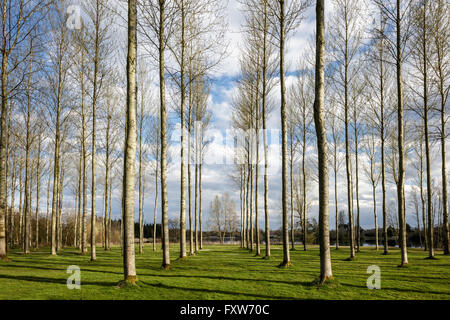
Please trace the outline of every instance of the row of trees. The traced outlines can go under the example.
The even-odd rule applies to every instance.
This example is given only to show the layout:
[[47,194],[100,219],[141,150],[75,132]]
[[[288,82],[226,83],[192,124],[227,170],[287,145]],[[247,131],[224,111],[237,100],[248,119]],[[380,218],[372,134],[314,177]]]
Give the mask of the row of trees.
[[[230,195],[228,193],[224,193],[220,199],[218,195],[216,195],[213,201],[211,201],[209,209],[209,222],[211,230],[217,233],[219,237],[220,242],[222,245],[227,234],[231,235],[239,229],[240,222],[237,213],[235,209],[235,203],[230,199]],[[241,237],[241,244],[243,240]]]
[[[96,259],[96,244],[101,236],[105,250],[110,250],[112,229],[111,222],[113,198],[123,198],[121,225],[124,245],[134,242],[134,237],[126,237],[128,229],[134,228],[134,222],[127,221],[126,208],[134,207],[134,190],[138,189],[138,201],[140,254],[143,250],[144,200],[149,191],[154,191],[154,226],[157,218],[158,195],[161,189],[163,216],[162,231],[164,247],[165,265],[169,266],[167,227],[167,198],[166,173],[171,157],[166,138],[175,128],[167,123],[164,86],[160,86],[159,95],[155,93],[152,77],[152,66],[160,68],[161,83],[168,77],[172,111],[182,119],[181,142],[182,172],[188,171],[190,252],[198,251],[202,244],[202,204],[201,162],[209,142],[204,136],[212,115],[206,108],[210,84],[209,75],[224,55],[224,47],[215,41],[215,37],[223,35],[225,25],[221,14],[222,4],[218,1],[202,1],[138,2],[136,9],[141,17],[135,31],[142,40],[142,52],[138,55],[130,42],[128,55],[135,64],[125,68],[133,74],[136,103],[130,116],[120,105],[124,105],[123,46],[117,46],[115,35],[120,35],[123,8],[101,0],[92,0],[73,4],[66,1],[46,1],[33,8],[29,2],[5,1],[3,21],[5,46],[15,41],[19,45],[10,48],[12,62],[3,59],[12,74],[4,82],[9,92],[1,98],[8,108],[2,115],[7,120],[1,131],[6,134],[6,192],[5,215],[0,218],[5,239],[4,258],[8,247],[20,245],[27,254],[32,241],[37,250],[39,246],[42,205],[39,196],[42,192],[41,180],[46,180],[47,208],[45,222],[45,244],[51,245],[53,255],[68,243],[77,245],[82,254],[87,253],[90,244],[91,261]],[[75,201],[73,205],[62,200],[69,188]],[[186,255],[186,227],[183,228],[181,254]],[[97,200],[102,197],[102,219],[97,216]],[[186,207],[182,205],[180,213],[181,226],[185,226],[184,214]],[[123,195],[113,191],[124,182]],[[156,251],[156,228],[153,229],[153,247]],[[16,208],[16,189],[20,195],[19,208]],[[164,65],[164,52],[168,53],[169,65]],[[31,218],[31,207],[36,208],[35,219]],[[100,184],[104,193],[100,196],[96,190]],[[182,195],[186,194],[186,185],[182,183]],[[70,226],[74,229],[69,234],[65,229]],[[121,141],[125,140],[126,149],[122,149]],[[127,175],[127,167],[132,171],[133,175]],[[191,193],[191,184],[195,184],[195,191]],[[195,161],[195,173],[190,171]],[[165,36],[164,26],[170,29]],[[184,155],[187,151],[189,163]],[[157,96],[161,106],[157,106]]]
[[[324,187],[325,166],[330,167],[334,176],[334,199],[336,230],[338,230],[338,188],[341,169],[345,166],[350,249],[350,260],[359,252],[361,243],[360,226],[360,169],[372,187],[373,208],[377,250],[379,244],[376,189],[381,179],[382,193],[382,226],[384,254],[388,253],[388,227],[393,225],[388,216],[388,182],[397,186],[398,221],[403,265],[407,264],[406,235],[405,180],[409,180],[418,187],[411,186],[411,197],[416,200],[415,212],[420,232],[419,209],[421,204],[426,249],[430,258],[434,258],[433,231],[434,226],[433,191],[431,173],[432,142],[439,142],[442,172],[442,196],[438,201],[442,218],[444,253],[448,254],[448,208],[446,175],[445,128],[447,123],[446,108],[448,93],[448,55],[443,51],[448,45],[448,4],[444,1],[424,1],[417,3],[410,1],[366,1],[337,0],[329,2],[334,7],[328,18],[326,53],[324,67],[327,113],[324,125],[325,139],[330,147],[326,155],[328,159],[321,165],[318,130],[317,110],[313,109],[314,87],[318,80],[313,70],[314,60],[310,54],[302,55],[287,101],[287,113],[283,114],[283,72],[277,73],[282,68],[273,70],[266,61],[283,64],[283,54],[271,51],[272,43],[281,48],[282,42],[274,38],[266,47],[265,34],[265,14],[269,16],[271,5],[268,1],[252,2],[245,7],[247,34],[246,44],[250,48],[244,50],[241,69],[242,73],[234,114],[235,128],[250,132],[240,152],[246,164],[237,166],[241,196],[242,237],[245,241],[247,232],[250,243],[246,245],[251,251],[256,240],[256,255],[259,255],[259,239],[253,240],[253,231],[258,235],[258,181],[259,145],[261,114],[266,105],[263,91],[280,75],[282,122],[286,121],[286,137],[282,133],[282,142],[287,152],[282,154],[282,161],[288,161],[289,171],[283,166],[283,186],[287,193],[282,196],[283,227],[285,260],[289,259],[288,246],[288,208],[290,209],[291,249],[295,248],[294,239],[294,210],[298,215],[303,235],[306,237],[307,213],[311,203],[308,199],[310,182],[314,180]],[[316,145],[319,158],[306,152],[307,147]],[[407,165],[417,170],[417,179],[415,174],[405,177]],[[323,209],[323,194],[319,193],[319,212]],[[273,73],[268,82],[262,76],[268,71]],[[294,9],[302,8],[302,3],[292,1]],[[270,254],[270,243],[266,240],[266,254]],[[295,10],[286,10],[285,15],[296,14]],[[417,190],[421,190],[420,202],[417,201]],[[374,20],[369,28],[365,22]],[[406,77],[400,72],[407,69]],[[338,236],[335,247],[339,248]]]
[[[70,185],[76,198],[74,240],[83,254],[88,252],[87,219],[90,210],[90,260],[96,260],[97,226],[97,187],[102,181],[103,193],[102,239],[107,250],[111,243],[111,199],[115,196],[122,200],[122,239],[125,281],[137,282],[134,245],[135,192],[138,188],[139,252],[143,252],[144,201],[153,175],[155,197],[154,226],[159,191],[161,195],[161,231],[164,268],[170,268],[167,172],[171,161],[168,136],[173,129],[180,131],[180,258],[187,258],[187,231],[189,239],[189,255],[202,249],[202,161],[209,143],[204,133],[211,121],[211,113],[206,109],[211,83],[211,74],[225,55],[227,46],[219,42],[226,30],[223,3],[215,0],[192,1],[188,0],[128,1],[127,9],[112,6],[104,0],[90,0],[71,7],[67,1],[3,1],[2,27],[2,104],[0,146],[0,256],[6,260],[8,245],[20,243],[25,253],[29,252],[32,239],[31,222],[32,197],[35,192],[35,247],[39,246],[40,177],[47,177],[47,220],[52,255],[61,249],[63,232],[62,220],[64,188]],[[431,163],[431,142],[440,141],[442,176],[441,198],[444,233],[444,252],[449,253],[448,208],[445,153],[448,86],[448,3],[444,1],[378,0],[368,1],[366,6],[355,0],[332,0],[333,11],[325,17],[325,0],[316,0],[316,32],[311,55],[302,56],[292,88],[287,85],[285,54],[287,41],[299,26],[312,2],[307,0],[250,0],[243,2],[245,47],[242,52],[239,91],[234,100],[233,125],[236,130],[255,133],[243,136],[237,155],[236,180],[240,190],[240,208],[241,246],[261,254],[259,203],[260,161],[264,158],[264,213],[265,257],[270,257],[267,118],[278,102],[273,96],[279,87],[281,124],[281,154],[283,267],[290,266],[289,241],[294,249],[294,210],[300,218],[305,249],[312,180],[318,181],[319,235],[322,283],[332,277],[329,224],[329,168],[334,172],[336,221],[338,209],[338,180],[341,167],[345,166],[351,261],[360,247],[360,161],[365,162],[364,172],[372,186],[375,230],[377,226],[376,186],[381,179],[384,253],[388,254],[387,233],[387,174],[391,175],[397,189],[397,208],[402,265],[407,265],[405,174],[408,162],[417,162],[418,179],[429,257],[434,257]],[[128,41],[125,73],[116,69],[126,59],[112,36],[119,33],[122,20],[127,23]],[[218,220],[234,211],[228,199],[212,202],[210,211]],[[172,128],[168,123],[171,109],[180,120],[180,127]],[[16,180],[21,188],[18,217],[15,208]],[[104,177],[97,183],[98,160],[103,161]],[[122,194],[113,196],[114,183],[122,183]],[[150,65],[158,69],[158,79],[153,82]],[[406,158],[412,149],[420,160]],[[368,29],[363,22],[374,19],[374,24]],[[113,107],[125,102],[126,110]],[[185,228],[187,209],[189,229]],[[153,94],[155,82],[159,94]],[[88,187],[91,202],[88,210]]]
[[[222,37],[225,30],[221,12],[223,8],[220,1],[171,1],[145,2],[128,1],[128,13],[127,102],[127,129],[124,160],[124,182],[123,204],[124,238],[124,272],[126,281],[133,282],[137,281],[134,257],[134,232],[133,228],[134,212],[134,178],[136,154],[136,95],[135,91],[136,81],[137,33],[140,30],[144,38],[143,45],[150,57],[157,62],[159,71],[159,82],[160,156],[158,160],[160,167],[162,227],[163,268],[168,269],[170,265],[167,186],[167,129],[166,74],[168,74],[177,91],[176,99],[178,103],[175,109],[180,118],[181,193],[180,206],[180,259],[187,258],[186,230],[186,163],[188,176],[189,246],[191,255],[202,248],[202,229],[201,186],[202,160],[208,143],[205,139],[205,130],[210,120],[210,114],[206,109],[209,87],[208,75],[221,60],[225,52],[222,46],[217,43],[216,37]],[[195,166],[195,189],[193,198],[191,191],[191,163],[193,158]],[[170,53],[171,65],[166,67],[166,51]],[[138,10],[142,17],[137,23]],[[192,206],[192,197],[195,202]]]
[[[388,254],[387,184],[391,181],[397,188],[397,208],[402,256],[402,265],[407,264],[406,239],[406,206],[405,181],[417,182],[414,175],[406,175],[406,168],[416,168],[420,177],[417,184],[422,193],[422,213],[427,222],[423,224],[428,240],[429,257],[434,258],[433,231],[434,224],[432,203],[431,150],[432,142],[439,142],[435,149],[441,150],[442,193],[447,193],[445,143],[446,139],[445,128],[447,124],[446,105],[448,93],[441,89],[448,85],[448,56],[442,52],[442,48],[448,45],[448,4],[444,1],[403,1],[391,2],[374,0],[364,11],[364,3],[356,1],[335,1],[335,9],[330,18],[328,49],[330,56],[329,68],[326,72],[330,83],[328,94],[332,108],[330,120],[333,167],[335,176],[336,219],[338,210],[337,201],[337,174],[340,168],[339,151],[341,147],[341,125],[344,129],[345,159],[350,236],[351,246],[350,259],[360,247],[360,197],[359,192],[361,157],[363,164],[363,172],[372,187],[373,209],[376,234],[378,234],[376,188],[380,181],[382,189],[383,253]],[[446,196],[442,200],[442,211],[444,231],[444,252],[448,254],[448,201]],[[368,16],[375,21],[368,30],[365,24]],[[427,179],[422,179],[425,170]]]

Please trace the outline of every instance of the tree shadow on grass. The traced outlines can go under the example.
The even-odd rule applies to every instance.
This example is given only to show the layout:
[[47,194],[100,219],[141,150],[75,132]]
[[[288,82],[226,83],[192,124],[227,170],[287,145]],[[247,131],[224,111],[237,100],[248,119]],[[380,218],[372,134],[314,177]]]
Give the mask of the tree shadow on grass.
[[187,275],[163,274],[160,274],[156,275],[142,275],[145,276],[163,277],[174,278],[182,277],[185,278],[200,278],[214,280],[220,280],[243,281],[266,282],[284,283],[282,284],[296,285],[296,286],[300,285],[306,287],[313,287],[314,285],[313,281],[281,281],[277,280],[257,279],[241,278],[221,276],[203,276],[201,275],[197,276],[191,275]]
[[[66,261],[60,261],[62,262],[48,260],[36,259],[33,258],[32,262],[36,264],[51,265],[60,265],[62,266],[77,265],[84,269],[84,266],[93,266],[98,267],[113,268],[117,267],[121,268],[123,266],[119,263],[116,264],[118,265],[113,265],[105,263],[101,263],[98,261],[90,262],[90,257],[86,257],[86,258],[87,259],[78,261],[74,260]],[[17,262],[21,263],[26,263],[25,261],[21,260]]]
[[157,288],[161,288],[173,290],[177,289],[190,292],[211,293],[216,294],[222,294],[236,296],[243,296],[256,298],[263,299],[271,299],[288,300],[292,300],[293,298],[283,296],[265,295],[254,294],[248,293],[228,291],[213,289],[188,288],[182,287],[172,286],[164,284],[158,283],[153,284],[140,280],[139,282],[145,285],[150,286]]
[[[16,268],[33,269],[48,270],[57,271],[63,271],[67,269],[65,268],[56,268],[48,267],[34,266],[26,265],[12,264],[7,266],[10,267]],[[84,272],[91,272],[106,273],[123,275],[123,273],[122,272],[118,272],[103,270],[99,270],[87,269],[82,267],[82,268],[79,269]],[[68,266],[66,263],[65,266]]]
[[[0,279],[6,279],[17,280],[33,282],[50,283],[66,285],[67,281],[66,279],[48,278],[44,277],[28,276],[20,276],[4,275],[0,275]],[[82,280],[81,285],[92,285],[110,287],[114,287],[116,284],[116,282],[110,282],[100,281],[96,282],[90,281],[83,281]]]
[[[423,294],[430,294],[445,295],[449,296],[450,294],[450,293],[446,292],[431,291],[427,289],[422,290],[412,289],[403,288],[383,287],[382,285],[381,289],[384,290],[389,290],[401,292],[407,292],[405,293],[411,292]],[[341,285],[344,286],[352,287],[362,289],[366,289],[367,287],[363,285],[362,286],[346,283],[342,283],[341,281]]]

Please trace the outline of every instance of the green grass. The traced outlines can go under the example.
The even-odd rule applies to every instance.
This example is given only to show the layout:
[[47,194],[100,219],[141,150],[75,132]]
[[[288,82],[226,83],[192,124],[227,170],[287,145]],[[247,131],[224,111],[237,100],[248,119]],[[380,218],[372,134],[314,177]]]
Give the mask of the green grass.
[[[292,267],[286,269],[276,267],[282,260],[281,246],[274,246],[271,259],[266,260],[236,246],[226,246],[210,245],[196,255],[184,260],[177,260],[178,248],[175,244],[171,249],[172,264],[170,270],[161,270],[162,254],[160,250],[153,252],[151,247],[146,247],[143,255],[136,254],[137,269],[139,281],[137,286],[125,286],[120,289],[117,285],[123,278],[121,250],[118,246],[110,252],[106,252],[101,248],[97,248],[97,262],[90,262],[90,255],[80,256],[75,249],[65,248],[58,256],[52,257],[45,248],[26,256],[19,251],[9,252],[10,262],[0,261],[0,299],[185,299],[189,300],[202,299],[450,299],[450,256],[444,256],[441,251],[436,253],[437,260],[426,260],[426,251],[412,249],[408,251],[409,267],[399,268],[400,251],[392,249],[390,254],[385,256],[371,248],[364,248],[354,261],[344,261],[348,256],[348,249],[332,250],[332,263],[335,280],[329,285],[318,287],[314,284],[319,272],[318,246],[306,252],[301,250],[291,251]],[[69,290],[66,285],[68,275],[66,271],[69,265],[78,265],[81,269],[81,290]],[[381,270],[381,290],[370,290],[365,286],[369,276],[366,272],[369,265],[378,265]]]

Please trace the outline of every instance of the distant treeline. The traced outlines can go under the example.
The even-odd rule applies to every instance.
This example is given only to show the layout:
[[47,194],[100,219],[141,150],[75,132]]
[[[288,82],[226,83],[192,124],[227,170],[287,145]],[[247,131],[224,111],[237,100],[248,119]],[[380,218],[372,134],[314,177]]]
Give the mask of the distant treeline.
[[[75,240],[74,228],[75,216],[68,211],[63,217],[61,224],[61,231],[60,247],[74,246]],[[237,229],[232,232],[227,232],[223,239],[219,235],[217,231],[203,231],[203,238],[206,243],[240,243],[240,233]],[[423,231],[419,232],[418,228],[414,228],[407,224],[406,226],[408,247],[424,247],[425,243]],[[39,216],[39,242],[43,244],[50,245],[51,229],[50,220],[43,216]],[[318,223],[313,217],[308,224],[306,241],[307,245],[319,245]],[[375,246],[375,229],[366,229],[360,228],[361,236],[361,244],[364,246]],[[121,233],[120,235],[121,223],[120,219],[113,219],[111,222],[111,243],[115,245],[120,245]],[[177,243],[180,237],[179,222],[177,219],[169,219],[169,230],[170,242]],[[349,246],[349,228],[348,224],[339,224],[339,245]],[[442,226],[436,225],[434,229],[434,248],[442,248],[444,239]],[[389,246],[393,247],[398,246],[398,229],[391,226],[387,229],[389,240]],[[153,232],[154,224],[147,223],[143,226],[145,242],[149,242],[153,241]],[[97,218],[96,233],[97,244],[104,243],[102,218]],[[270,238],[272,243],[277,244],[282,244],[282,230],[270,230]],[[294,236],[296,245],[302,243],[303,235],[300,227],[297,225],[295,229]],[[14,224],[18,229],[23,228],[19,212],[15,211],[13,215]],[[10,241],[16,246],[23,246],[23,241],[22,237],[16,237]],[[334,229],[330,231],[330,245],[335,245],[336,241],[336,232]],[[156,234],[157,242],[160,243],[161,235],[161,224],[156,224]],[[379,246],[382,247],[382,230],[378,229],[378,234]],[[135,238],[137,239],[139,235],[139,223],[135,222]],[[30,220],[33,231],[36,226],[36,221],[34,217]],[[264,230],[260,230],[261,238],[261,244],[264,244]],[[88,235],[90,232],[90,222],[88,219],[87,228]],[[187,229],[187,235],[189,240],[189,229]]]

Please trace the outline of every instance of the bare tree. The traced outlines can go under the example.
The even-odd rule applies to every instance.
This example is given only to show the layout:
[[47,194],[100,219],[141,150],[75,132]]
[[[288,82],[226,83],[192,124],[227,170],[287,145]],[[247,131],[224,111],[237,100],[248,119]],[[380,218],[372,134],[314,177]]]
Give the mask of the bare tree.
[[[361,25],[362,20],[361,13],[361,2],[356,0],[336,0],[333,2],[335,9],[331,17],[329,38],[334,40],[329,42],[330,54],[336,62],[335,67],[333,81],[337,91],[341,93],[339,100],[344,110],[345,147],[347,187],[347,201],[350,229],[350,255],[349,259],[351,260],[355,258],[353,201],[352,200],[353,188],[351,176],[350,141],[350,113],[351,107],[356,108],[351,98],[355,96],[353,88],[360,65],[358,58],[362,44],[362,39],[363,35]],[[357,150],[355,154],[357,157]]]
[[366,119],[367,127],[369,128],[367,133],[363,141],[363,149],[369,161],[368,163],[366,162],[364,166],[364,172],[371,183],[372,187],[373,209],[374,218],[375,234],[375,240],[376,250],[378,250],[379,241],[378,240],[378,228],[377,211],[376,192],[376,188],[378,184],[380,177],[380,172],[377,161],[377,151],[378,147],[377,130],[373,120],[375,117],[371,114],[367,114]]
[[273,87],[276,82],[274,81],[277,70],[277,63],[276,48],[273,40],[271,20],[269,16],[270,12],[269,4],[267,0],[252,0],[242,2],[246,18],[246,32],[255,35],[257,40],[252,45],[258,47],[253,51],[261,56],[257,59],[260,75],[261,85],[257,87],[260,92],[263,141],[264,155],[264,203],[265,225],[265,240],[266,246],[265,259],[270,258],[270,229],[268,199],[269,190],[268,181],[268,155],[267,132],[267,128],[266,124],[268,116],[271,110],[270,102],[268,96]]
[[148,77],[148,68],[144,67],[146,66],[145,60],[139,64],[138,73],[138,83],[140,95],[140,105],[138,119],[138,126],[139,156],[138,182],[139,198],[138,202],[139,214],[139,253],[143,254],[144,238],[144,200],[145,182],[143,181],[145,174],[146,165],[145,161],[146,155],[145,156],[146,151],[143,145],[144,139],[144,135],[143,131],[148,125],[149,111],[148,104],[151,99],[149,89],[149,84],[151,81]]
[[25,148],[25,183],[24,206],[23,250],[25,254],[30,254],[29,247],[30,242],[31,206],[31,196],[30,192],[31,186],[31,176],[30,169],[31,165],[30,160],[30,155],[33,142],[35,137],[33,133],[34,129],[32,126],[32,115],[34,112],[34,103],[32,103],[33,85],[32,81],[33,71],[33,57],[34,53],[33,40],[31,37],[29,50],[30,50],[28,66],[29,67],[26,87],[25,117],[25,126],[26,136],[24,144]]
[[135,261],[134,236],[134,208],[135,202],[134,198],[135,190],[135,168],[136,146],[136,124],[137,96],[136,92],[137,88],[136,70],[137,60],[137,9],[135,0],[128,0],[128,44],[127,67],[127,89],[126,130],[123,181],[123,193],[122,208],[124,237],[123,246],[124,280],[134,284],[137,280]]
[[105,61],[111,52],[111,45],[108,44],[110,34],[109,29],[112,23],[111,12],[105,0],[91,0],[85,3],[85,7],[88,18],[87,30],[93,30],[93,33],[88,33],[88,37],[89,43],[92,43],[92,48],[93,52],[88,52],[90,60],[93,66],[92,79],[92,131],[91,135],[92,141],[91,149],[92,147],[91,155],[92,159],[91,164],[91,232],[90,238],[91,246],[91,261],[96,261],[96,219],[97,215],[96,208],[97,176],[96,178],[97,162],[97,108],[102,88],[105,70],[104,69]]
[[[339,211],[338,204],[338,180],[339,172],[343,165],[343,158],[341,155],[340,150],[342,147],[342,135],[341,116],[339,108],[334,107],[329,113],[329,117],[327,117],[329,130],[331,131],[330,140],[333,152],[331,158],[331,164],[333,169],[334,177],[334,185],[335,219],[336,241],[335,245],[337,251],[339,248],[339,226],[338,215]],[[333,96],[330,100],[330,105],[333,106],[334,102]]]
[[210,223],[213,228],[218,233],[221,244],[223,244],[223,238],[224,218],[224,214],[219,197],[216,195],[214,199],[210,204],[210,213],[209,215]]
[[[294,212],[294,183],[293,179],[294,173],[293,171],[294,165],[297,161],[297,153],[300,142],[297,136],[297,131],[299,130],[297,122],[299,117],[299,112],[294,104],[295,99],[292,99],[292,101],[287,103],[287,130],[288,148],[289,160],[290,184],[290,213],[291,217],[290,222],[291,231],[290,229],[291,250],[295,250],[295,235]],[[295,89],[291,90],[294,91]]]
[[448,120],[447,110],[448,106],[447,102],[450,90],[450,53],[449,42],[450,44],[449,2],[442,0],[435,1],[430,1],[431,5],[430,9],[431,13],[429,24],[431,28],[431,40],[433,47],[430,59],[431,61],[430,67],[436,78],[434,84],[438,91],[440,106],[439,112],[440,118],[439,138],[441,143],[442,193],[443,213],[443,225],[444,241],[443,248],[446,255],[450,253],[449,227],[448,216],[448,187],[446,165],[446,127]]
[[[297,80],[294,86],[293,95],[292,99],[296,105],[297,110],[298,132],[296,132],[296,139],[298,142],[301,155],[301,175],[302,179],[301,184],[302,205],[301,203],[302,213],[301,220],[303,239],[303,248],[305,252],[307,248],[306,242],[308,225],[307,212],[307,163],[307,149],[310,142],[310,130],[313,120],[312,114],[313,96],[313,74],[309,71],[307,71],[307,64],[303,62],[299,66],[299,70],[297,73]],[[308,59],[305,55],[304,62]]]
[[67,84],[67,76],[68,68],[67,64],[69,40],[65,24],[67,12],[67,3],[63,0],[54,5],[54,18],[51,22],[53,42],[55,43],[55,50],[50,54],[52,72],[48,75],[48,81],[53,92],[49,93],[52,95],[53,110],[56,118],[55,123],[55,139],[53,175],[52,209],[51,226],[51,251],[52,255],[56,255],[58,246],[57,231],[57,222],[60,215],[58,204],[58,197],[60,193],[61,179],[61,147],[62,143],[61,138],[61,128],[67,116],[66,114],[62,114],[64,94],[64,91]]
[[213,230],[217,232],[221,243],[223,245],[227,232],[230,234],[235,231],[238,227],[237,222],[237,214],[235,210],[235,206],[228,193],[224,193],[220,200],[218,195],[215,196],[214,200],[210,202],[210,208],[209,221],[211,226]]
[[194,139],[195,169],[195,190],[194,221],[195,221],[194,232],[195,251],[196,253],[200,250],[199,231],[199,224],[200,226],[200,238],[202,233],[201,226],[201,170],[201,166],[208,142],[204,140],[205,132],[211,120],[211,114],[207,109],[209,93],[209,83],[205,77],[199,77],[194,81],[195,93],[195,97],[194,101],[195,109]]
[[432,105],[430,100],[429,83],[429,63],[430,47],[429,34],[430,32],[428,24],[429,14],[429,2],[426,0],[423,3],[414,5],[414,13],[412,17],[412,27],[411,56],[418,74],[412,78],[417,79],[419,83],[419,87],[422,87],[422,92],[417,91],[414,84],[410,87],[414,95],[419,97],[420,101],[420,110],[419,114],[423,120],[423,137],[425,140],[426,179],[427,187],[428,234],[429,254],[430,259],[434,258],[434,247],[432,215],[431,178],[430,144],[429,121],[429,116]]
[[287,142],[286,88],[285,81],[285,44],[288,36],[300,23],[306,10],[311,1],[303,0],[293,0],[289,1],[281,0],[268,2],[269,19],[271,24],[273,40],[276,44],[279,50],[279,71],[280,77],[281,105],[280,109],[281,115],[282,147],[282,211],[283,249],[283,260],[280,266],[287,267],[291,264],[289,250],[289,236],[288,229],[289,225],[288,218],[288,197],[287,164],[288,157]]
[[421,204],[419,198],[418,199],[418,194],[417,187],[413,187],[411,191],[410,192],[410,196],[412,200],[412,202],[411,203],[414,209],[416,217],[417,224],[417,228],[419,237],[420,246],[422,247],[423,245],[421,233],[420,222],[420,211],[419,209]]
[[80,242],[79,249],[81,254],[87,254],[87,224],[86,220],[87,216],[87,153],[86,138],[87,134],[86,121],[86,78],[88,74],[87,47],[87,34],[85,25],[82,23],[79,30],[75,30],[72,34],[73,43],[79,54],[73,57],[74,62],[73,65],[74,68],[72,77],[79,83],[81,100],[79,113],[80,119],[80,143],[81,164],[80,173],[81,177],[80,194],[79,196],[82,208],[79,221],[80,227]]
[[140,30],[145,37],[144,43],[149,45],[148,53],[153,56],[158,63],[159,75],[159,88],[160,110],[159,118],[160,122],[160,157],[161,197],[162,227],[163,259],[162,267],[166,269],[170,268],[169,238],[168,219],[167,179],[167,108],[166,104],[165,75],[166,68],[165,61],[165,54],[170,38],[174,31],[176,19],[177,8],[172,1],[166,0],[160,0],[141,3],[139,7],[142,14],[142,22],[139,23]]
[[[29,37],[33,35],[33,31],[39,24],[46,15],[47,1],[31,2],[23,0],[13,1],[8,1],[4,0],[2,4],[1,25],[2,30],[1,43],[2,60],[1,73],[1,94],[2,98],[0,128],[0,259],[7,260],[6,224],[7,208],[7,156],[7,138],[8,98],[25,79],[25,73],[19,76],[16,81],[12,81],[9,77],[13,71],[28,59],[28,54],[21,56],[16,53],[23,42]],[[12,55],[17,57],[11,60]]]
[[255,241],[255,235],[254,231],[255,227],[253,216],[254,208],[258,205],[254,201],[257,197],[253,198],[254,192],[254,172],[255,170],[257,141],[256,134],[256,122],[261,120],[257,116],[257,108],[259,108],[259,95],[258,88],[260,77],[260,72],[258,67],[259,55],[259,48],[256,44],[258,41],[257,34],[257,30],[251,27],[246,34],[246,46],[240,61],[242,76],[239,83],[239,90],[237,96],[234,97],[233,105],[234,109],[233,114],[233,124],[237,136],[240,154],[237,155],[237,160],[244,166],[243,177],[244,175],[245,203],[245,235],[248,249],[253,252]]
[[[199,169],[199,177],[198,183],[199,191],[198,189],[199,195],[199,231],[200,235],[199,244],[199,250],[203,249],[203,238],[202,215],[202,166],[204,158],[208,149],[208,147],[212,140],[210,139],[206,139],[206,133],[211,121],[212,116],[210,112],[206,110],[206,102],[205,100],[204,108],[200,116],[202,122],[201,127],[198,134],[199,136],[199,165],[198,163]],[[207,97],[207,95],[204,96]]]
[[418,161],[413,163],[413,167],[416,169],[417,175],[417,181],[416,181],[420,191],[420,198],[422,214],[422,219],[424,235],[424,244],[425,244],[424,248],[426,252],[428,249],[428,242],[426,222],[426,211],[424,185],[423,181],[424,173],[424,150],[423,146],[424,142],[423,135],[423,130],[420,130],[419,134],[417,135],[417,139],[415,144],[413,148],[413,152]]
[[327,149],[326,133],[324,119],[324,86],[325,44],[325,27],[324,0],[316,0],[316,56],[315,81],[314,120],[317,138],[319,167],[319,232],[320,254],[320,278],[319,280],[321,284],[332,278],[332,272],[329,239],[329,187]]
[[411,8],[411,0],[397,0],[393,4],[390,0],[386,3],[376,0],[377,4],[381,10],[383,16],[395,32],[395,41],[387,37],[390,41],[390,45],[389,49],[393,58],[396,69],[397,101],[397,125],[398,163],[398,175],[397,192],[398,208],[397,213],[399,217],[399,234],[401,253],[401,262],[400,266],[408,265],[406,235],[406,225],[404,193],[405,166],[404,127],[404,108],[403,85],[402,66],[405,57],[404,53],[405,49],[405,44],[409,36],[409,15],[407,14]]
[[[372,51],[368,53],[369,66],[373,72],[377,79],[367,81],[372,93],[370,95],[374,99],[369,99],[369,105],[372,110],[372,114],[376,116],[376,125],[379,131],[380,147],[381,169],[382,203],[383,233],[383,239],[384,255],[388,254],[387,214],[386,183],[386,165],[385,161],[386,141],[387,116],[390,111],[389,105],[394,95],[390,79],[390,69],[386,67],[387,56],[388,50],[386,34],[386,20],[381,9],[380,10],[379,26],[372,31],[374,39],[374,44],[372,47]],[[367,77],[370,73],[366,73]]]

